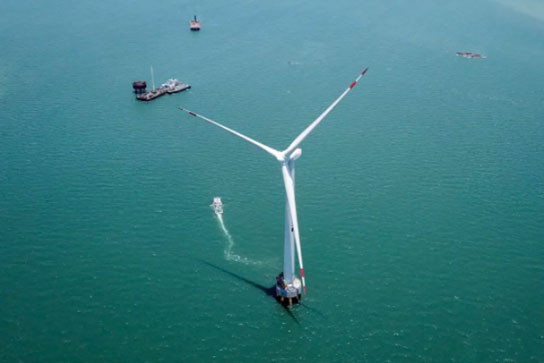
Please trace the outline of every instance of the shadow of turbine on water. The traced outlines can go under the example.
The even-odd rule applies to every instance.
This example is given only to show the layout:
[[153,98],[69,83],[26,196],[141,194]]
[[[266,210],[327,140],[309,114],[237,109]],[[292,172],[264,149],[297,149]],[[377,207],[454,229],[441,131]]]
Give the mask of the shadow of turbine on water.
[[[233,272],[216,265],[204,260],[199,260],[204,264],[221,272],[237,279],[238,280],[243,282],[263,292],[268,296],[275,300],[275,286],[267,287],[250,280]],[[280,304],[296,323],[300,325],[300,323],[289,307],[284,306]]]

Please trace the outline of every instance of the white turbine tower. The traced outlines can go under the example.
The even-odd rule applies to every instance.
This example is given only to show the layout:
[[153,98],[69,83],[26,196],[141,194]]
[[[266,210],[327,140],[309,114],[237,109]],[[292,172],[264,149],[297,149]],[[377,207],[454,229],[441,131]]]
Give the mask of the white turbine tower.
[[285,232],[284,243],[284,251],[283,276],[277,276],[276,292],[277,298],[283,302],[288,300],[291,306],[293,298],[297,302],[301,297],[301,282],[295,275],[295,246],[297,254],[304,293],[306,293],[305,281],[298,222],[295,195],[295,161],[301,156],[302,150],[298,147],[302,142],[311,132],[332,110],[337,105],[365,74],[368,68],[366,68],[346,90],[316,119],[299,135],[293,141],[285,150],[281,151],[276,150],[204,116],[180,107],[179,109],[191,115],[204,120],[229,132],[251,143],[275,157],[280,162],[282,171],[286,194]]

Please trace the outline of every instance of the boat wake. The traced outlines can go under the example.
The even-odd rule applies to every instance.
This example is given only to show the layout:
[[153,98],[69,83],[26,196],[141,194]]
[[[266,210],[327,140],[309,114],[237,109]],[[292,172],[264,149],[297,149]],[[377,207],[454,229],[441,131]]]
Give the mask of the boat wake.
[[234,246],[234,241],[224,223],[222,214],[216,213],[217,218],[219,222],[221,228],[227,240],[227,244],[224,250],[224,256],[227,261],[239,262],[248,265],[260,265],[263,263],[260,261],[256,261],[246,258],[248,257],[243,257],[233,253],[232,250]]

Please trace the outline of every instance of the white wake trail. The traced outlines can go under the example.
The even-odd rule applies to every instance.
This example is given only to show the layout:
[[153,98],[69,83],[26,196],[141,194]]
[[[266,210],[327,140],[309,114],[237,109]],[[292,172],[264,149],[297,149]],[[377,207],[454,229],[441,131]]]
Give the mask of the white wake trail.
[[233,253],[232,250],[234,246],[234,241],[232,237],[226,227],[224,223],[223,218],[221,214],[216,213],[217,218],[219,222],[221,228],[227,240],[227,245],[225,246],[224,255],[226,260],[230,261],[239,262],[248,265],[258,265],[263,264],[259,261],[255,261],[251,260],[246,257],[242,257],[238,255]]

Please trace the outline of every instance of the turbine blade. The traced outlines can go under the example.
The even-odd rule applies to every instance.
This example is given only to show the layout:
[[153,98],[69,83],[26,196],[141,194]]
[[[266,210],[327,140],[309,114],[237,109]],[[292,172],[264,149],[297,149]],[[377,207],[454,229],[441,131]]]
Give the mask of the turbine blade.
[[316,119],[298,136],[294,140],[283,153],[285,155],[289,154],[300,145],[300,144],[323,119],[331,112],[334,108],[346,95],[357,83],[365,74],[369,68],[365,68],[363,71],[356,79],[320,116]]
[[300,271],[304,293],[306,293],[305,279],[304,275],[303,262],[301,251],[301,247],[297,214],[295,197],[294,184],[286,164],[284,163],[282,166],[282,171],[288,203],[294,235],[295,235],[295,243],[297,251],[298,258]]
[[255,140],[238,132],[218,123],[218,122],[212,120],[206,117],[181,107],[177,107],[181,110],[193,116],[204,120],[229,132],[251,143],[267,152],[277,158],[283,155],[278,151]]

